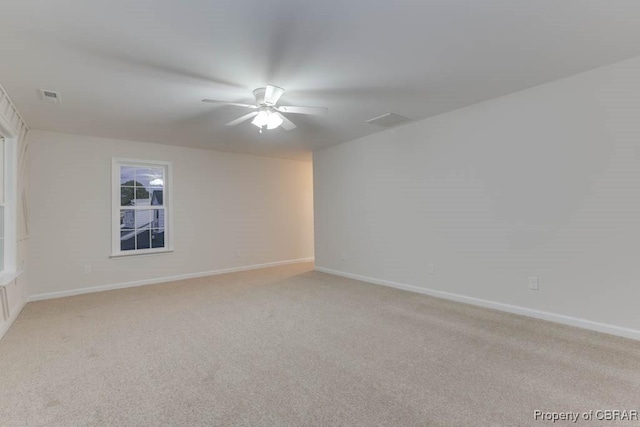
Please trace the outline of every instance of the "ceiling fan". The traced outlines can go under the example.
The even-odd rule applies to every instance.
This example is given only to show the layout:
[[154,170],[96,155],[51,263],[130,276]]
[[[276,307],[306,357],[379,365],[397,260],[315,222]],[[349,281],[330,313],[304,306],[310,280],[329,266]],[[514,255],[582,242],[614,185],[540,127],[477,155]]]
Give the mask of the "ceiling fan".
[[203,99],[202,102],[230,105],[248,108],[255,110],[226,124],[226,126],[234,126],[253,118],[251,123],[259,128],[261,134],[265,127],[269,130],[278,128],[280,125],[286,130],[292,130],[297,126],[281,113],[303,114],[312,115],[326,115],[329,109],[322,107],[282,106],[275,106],[284,92],[282,88],[268,84],[266,87],[258,88],[253,91],[256,101],[255,105],[208,99]]

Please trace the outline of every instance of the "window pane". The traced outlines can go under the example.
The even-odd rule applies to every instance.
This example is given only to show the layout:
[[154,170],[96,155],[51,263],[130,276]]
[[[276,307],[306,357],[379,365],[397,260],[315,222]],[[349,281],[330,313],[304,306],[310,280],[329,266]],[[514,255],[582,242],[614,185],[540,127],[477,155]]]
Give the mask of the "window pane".
[[129,187],[121,186],[120,189],[120,194],[121,206],[130,206],[134,204],[133,202],[134,198],[134,187]]
[[147,228],[151,228],[151,224],[154,218],[154,210],[135,210],[135,229]]
[[164,205],[164,193],[162,189],[153,189],[151,195],[151,205],[158,206],[160,206]]
[[150,190],[152,186],[154,188],[162,188],[164,183],[164,172],[163,168],[143,167],[136,167],[135,170],[135,181],[148,190]]
[[135,227],[135,211],[131,209],[121,209],[120,212],[120,226],[121,230],[133,230]]
[[136,239],[136,249],[148,249],[151,247],[150,244],[151,239],[150,238],[150,230],[146,229],[144,230],[136,230],[137,234]]
[[135,231],[121,231],[120,244],[120,248],[122,251],[133,250],[135,249]]
[[149,206],[151,201],[150,198],[150,194],[148,190],[143,187],[137,186],[136,185],[134,195],[134,199],[132,200],[132,204],[138,206]]
[[149,170],[151,175],[150,186],[151,190],[162,190],[164,187],[164,168],[150,168]]
[[120,184],[123,185],[127,185],[132,186],[135,178],[135,169],[132,167],[125,166],[121,166],[120,169]]
[[165,210],[163,209],[155,209],[153,212],[153,217],[152,219],[151,228],[164,228],[165,226]]
[[164,243],[164,229],[155,229],[151,231],[151,238],[152,248],[160,248],[165,246]]

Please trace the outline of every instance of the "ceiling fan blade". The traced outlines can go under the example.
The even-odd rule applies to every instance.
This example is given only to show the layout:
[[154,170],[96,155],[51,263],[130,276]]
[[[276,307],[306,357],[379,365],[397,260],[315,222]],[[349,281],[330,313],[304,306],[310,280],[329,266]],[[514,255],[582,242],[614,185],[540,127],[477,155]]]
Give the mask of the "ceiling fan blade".
[[203,99],[202,102],[209,103],[220,104],[236,106],[248,108],[257,108],[257,106],[255,105],[246,104],[230,102],[218,100],[207,99]]
[[227,123],[226,126],[234,126],[239,124],[257,115],[258,114],[257,110],[256,112],[252,112],[238,118],[232,121]]
[[270,105],[275,105],[280,98],[284,92],[284,89],[279,87],[267,84],[265,89],[264,102]]
[[286,117],[282,114],[278,112],[279,113],[275,113],[281,118],[282,118],[283,122],[281,126],[286,130],[291,130],[296,128],[296,125],[292,122]]
[[326,115],[328,112],[328,108],[324,107],[315,107],[293,106],[280,106],[276,108],[283,113],[305,114],[310,115]]

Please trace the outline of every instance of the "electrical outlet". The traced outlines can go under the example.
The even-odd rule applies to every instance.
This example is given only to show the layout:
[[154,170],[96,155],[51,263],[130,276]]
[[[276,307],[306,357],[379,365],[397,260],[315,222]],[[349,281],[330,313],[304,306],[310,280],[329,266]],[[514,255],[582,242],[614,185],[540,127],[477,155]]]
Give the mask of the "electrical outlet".
[[347,257],[346,252],[342,251],[341,254],[341,260],[344,261],[345,261]]
[[532,290],[538,290],[539,288],[539,281],[538,277],[534,276],[529,276],[528,280],[529,284],[529,289]]
[[85,274],[89,274],[92,272],[92,268],[91,265],[85,265],[84,268],[84,272]]
[[241,253],[240,250],[236,250],[235,255],[237,258],[241,257]]
[[435,274],[435,265],[432,263],[428,263],[427,266],[427,270],[428,274]]

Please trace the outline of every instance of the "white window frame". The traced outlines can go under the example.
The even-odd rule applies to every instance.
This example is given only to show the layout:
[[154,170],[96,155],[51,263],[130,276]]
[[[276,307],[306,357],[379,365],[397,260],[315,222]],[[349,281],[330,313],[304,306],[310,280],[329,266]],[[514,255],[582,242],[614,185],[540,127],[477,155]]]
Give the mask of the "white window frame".
[[[112,252],[111,257],[123,257],[164,253],[173,252],[173,241],[172,237],[173,227],[173,221],[172,162],[168,161],[146,160],[114,157],[112,160]],[[120,209],[149,209],[152,207],[146,206],[132,206],[122,207],[120,196],[120,168],[123,166],[136,167],[153,167],[164,168],[165,172],[163,200],[165,224],[164,239],[165,247],[161,248],[139,249],[121,251],[120,230]]]

